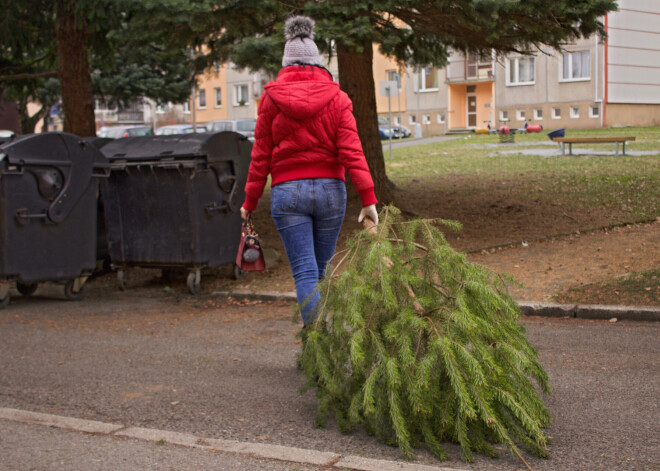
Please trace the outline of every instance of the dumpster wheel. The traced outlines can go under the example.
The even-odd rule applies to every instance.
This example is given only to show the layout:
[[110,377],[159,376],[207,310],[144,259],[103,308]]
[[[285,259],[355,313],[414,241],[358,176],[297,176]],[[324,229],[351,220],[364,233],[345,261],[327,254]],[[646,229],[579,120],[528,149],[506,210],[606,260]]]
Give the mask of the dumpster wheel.
[[24,296],[31,296],[36,290],[39,284],[35,283],[25,283],[17,282],[16,284],[16,288],[19,292],[21,294]]
[[126,290],[126,280],[125,271],[121,269],[117,271],[117,281],[118,279],[119,290],[123,291]]
[[234,280],[238,280],[244,276],[246,272],[241,269],[237,264],[234,264],[233,270],[232,272],[232,276]]
[[187,284],[189,292],[194,295],[199,291],[200,287],[201,278],[201,274],[199,269],[189,272],[187,279]]
[[67,299],[73,301],[82,299],[84,295],[86,277],[81,280],[81,278],[76,278],[68,281],[65,285],[64,290],[64,294]]

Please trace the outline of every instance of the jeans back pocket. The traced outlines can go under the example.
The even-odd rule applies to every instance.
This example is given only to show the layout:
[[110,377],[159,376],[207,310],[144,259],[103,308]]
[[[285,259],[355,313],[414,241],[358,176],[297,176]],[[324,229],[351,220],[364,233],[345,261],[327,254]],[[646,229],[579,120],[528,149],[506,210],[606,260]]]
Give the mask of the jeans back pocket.
[[342,181],[335,181],[337,182],[325,183],[323,185],[324,189],[327,196],[328,203],[328,207],[334,211],[338,213],[345,211],[347,197],[345,183]]
[[279,184],[273,187],[271,191],[271,207],[280,211],[291,211],[296,208],[299,196],[301,184],[295,181],[290,181]]

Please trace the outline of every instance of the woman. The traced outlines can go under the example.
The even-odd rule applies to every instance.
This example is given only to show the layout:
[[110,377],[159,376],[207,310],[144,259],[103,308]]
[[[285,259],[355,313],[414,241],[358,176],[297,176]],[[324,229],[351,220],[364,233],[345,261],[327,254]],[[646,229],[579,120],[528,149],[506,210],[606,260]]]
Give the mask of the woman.
[[363,206],[358,218],[359,223],[366,217],[378,222],[373,182],[362,149],[352,111],[352,102],[333,80],[331,74],[322,66],[317,47],[313,40],[314,23],[309,17],[291,17],[285,24],[286,44],[281,69],[276,80],[266,85],[259,106],[252,157],[245,189],[246,199],[241,208],[241,215],[245,220],[256,207],[270,173],[272,178],[271,201],[271,214],[284,245],[296,286],[297,298],[305,325],[314,319],[319,295],[315,290],[318,281],[323,277],[327,263],[333,256],[346,208],[345,170],[349,173],[352,182],[361,197]]

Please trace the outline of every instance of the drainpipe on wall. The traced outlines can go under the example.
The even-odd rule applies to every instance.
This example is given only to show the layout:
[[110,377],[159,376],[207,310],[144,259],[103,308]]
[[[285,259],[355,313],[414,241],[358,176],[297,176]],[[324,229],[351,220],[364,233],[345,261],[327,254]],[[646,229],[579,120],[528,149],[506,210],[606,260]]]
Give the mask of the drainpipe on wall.
[[602,104],[603,100],[599,98],[599,75],[600,71],[599,66],[599,43],[598,34],[594,34],[595,58],[595,64],[594,71],[595,69],[594,80],[595,84],[594,95],[594,103],[601,103],[600,123],[600,127],[603,128],[603,122],[604,108]]
[[[604,89],[604,93],[602,111],[602,125],[603,127],[607,125],[606,116],[606,111],[608,100],[608,42],[607,37],[604,42],[604,58],[603,69],[604,83],[603,85]],[[605,33],[608,34],[608,14],[606,14],[604,21]]]

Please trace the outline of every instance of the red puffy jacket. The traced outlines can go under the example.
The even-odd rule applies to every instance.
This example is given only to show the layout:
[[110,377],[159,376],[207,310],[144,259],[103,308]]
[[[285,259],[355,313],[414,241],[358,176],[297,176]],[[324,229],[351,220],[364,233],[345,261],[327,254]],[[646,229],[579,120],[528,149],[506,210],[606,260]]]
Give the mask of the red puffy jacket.
[[266,85],[258,109],[258,116],[247,182],[245,187],[246,199],[243,207],[249,211],[255,210],[270,172],[273,186],[291,180],[318,178],[331,178],[345,180],[346,169],[353,184],[361,197],[363,207],[377,202],[374,192],[374,185],[363,152],[352,110],[352,102],[332,79],[327,71],[319,67],[294,65],[281,69],[277,80]]

